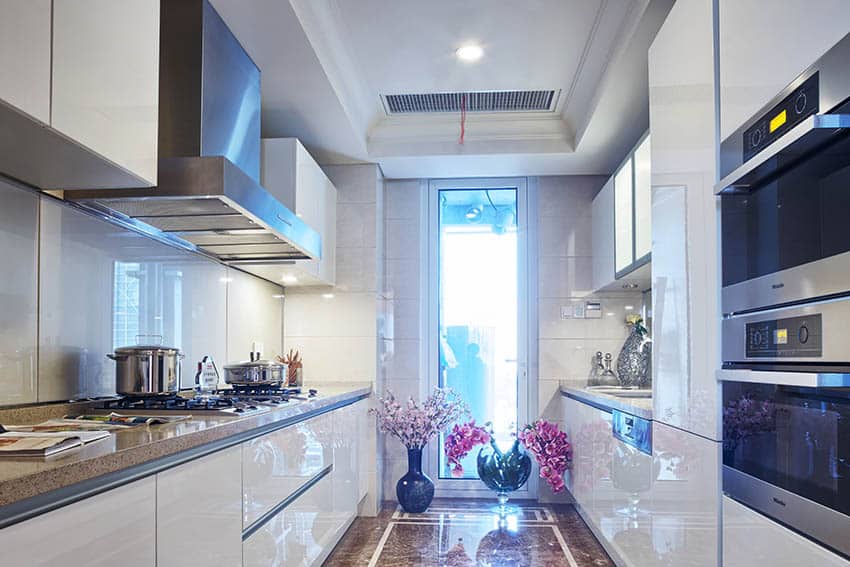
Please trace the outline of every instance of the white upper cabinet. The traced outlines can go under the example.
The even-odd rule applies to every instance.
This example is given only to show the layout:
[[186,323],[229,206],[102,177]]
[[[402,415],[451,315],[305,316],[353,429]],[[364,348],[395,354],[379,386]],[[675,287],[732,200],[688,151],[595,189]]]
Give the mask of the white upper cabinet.
[[[714,372],[719,366],[720,280],[717,227],[717,199],[712,190],[716,181],[716,119],[714,37],[711,23],[715,3],[710,0],[675,2],[649,50],[649,98],[653,200],[652,230],[654,234],[652,272],[653,312],[653,399],[655,420],[711,439],[720,439],[719,387]],[[720,10],[735,2],[722,0]]]
[[157,183],[159,71],[159,0],[3,0],[0,4],[0,132],[0,173],[42,189],[87,189],[149,187]]
[[0,4],[0,100],[46,125],[50,123],[51,41],[51,0],[3,0]]
[[291,210],[304,222],[321,235],[321,259],[298,261],[293,265],[281,267],[281,280],[284,286],[334,285],[336,278],[335,268],[336,260],[336,208],[337,190],[303,145],[295,138],[262,139],[261,183],[266,189]]
[[156,185],[157,167],[159,36],[159,0],[54,0],[52,91],[52,127],[152,185]]
[[721,140],[726,138],[769,101],[797,76],[849,32],[850,3],[845,0],[785,0],[776,3],[759,0],[719,0],[719,56],[720,128]]
[[649,136],[646,136],[595,197],[592,206],[593,288],[597,291],[610,291],[626,289],[648,289],[650,281],[649,261],[651,249],[651,208]]

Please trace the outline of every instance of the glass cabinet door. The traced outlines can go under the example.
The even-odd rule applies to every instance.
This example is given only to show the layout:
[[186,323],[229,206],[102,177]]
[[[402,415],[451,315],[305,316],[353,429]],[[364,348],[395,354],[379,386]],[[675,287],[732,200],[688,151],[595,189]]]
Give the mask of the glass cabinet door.
[[634,153],[634,205],[635,260],[639,260],[651,252],[651,196],[650,139],[648,135]]
[[615,273],[619,273],[632,264],[634,259],[633,220],[633,160],[630,158],[615,175],[614,182],[615,266]]

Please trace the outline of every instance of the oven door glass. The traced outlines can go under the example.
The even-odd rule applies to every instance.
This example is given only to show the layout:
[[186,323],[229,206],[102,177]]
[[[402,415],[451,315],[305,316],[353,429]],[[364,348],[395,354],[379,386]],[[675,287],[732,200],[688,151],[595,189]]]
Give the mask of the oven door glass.
[[762,384],[724,382],[723,389],[723,461],[725,465],[845,514],[850,514],[850,406],[850,393],[839,390],[799,388]]
[[[820,149],[781,174],[743,193],[721,195],[722,218],[723,285],[727,286],[818,260],[850,250],[850,137],[842,134],[831,139],[829,145]],[[783,167],[782,162],[791,163],[800,160],[792,148],[773,157],[779,170]]]

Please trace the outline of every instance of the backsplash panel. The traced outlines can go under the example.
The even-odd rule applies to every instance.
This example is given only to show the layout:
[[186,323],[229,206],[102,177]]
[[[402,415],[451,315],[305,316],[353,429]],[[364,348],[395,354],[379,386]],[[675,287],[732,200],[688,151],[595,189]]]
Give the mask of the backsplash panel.
[[0,406],[110,395],[115,393],[115,363],[105,356],[117,347],[150,342],[176,347],[184,351],[182,387],[192,387],[197,362],[205,355],[212,355],[219,367],[247,358],[253,341],[264,343],[264,355],[275,356],[282,350],[282,289],[278,286],[192,253],[175,249],[82,212],[55,199],[0,183],[5,206],[0,211],[0,253],[7,264],[16,266],[15,278],[5,278],[0,286],[0,308],[4,322],[0,331]]
[[38,196],[0,181],[0,258],[0,262],[4,267],[4,277],[0,278],[0,403],[9,404],[29,403],[36,401],[37,283],[37,252]]

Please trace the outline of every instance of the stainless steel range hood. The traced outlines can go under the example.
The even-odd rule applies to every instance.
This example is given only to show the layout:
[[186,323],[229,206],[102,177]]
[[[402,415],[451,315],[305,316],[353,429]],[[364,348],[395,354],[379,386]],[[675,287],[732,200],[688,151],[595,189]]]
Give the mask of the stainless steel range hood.
[[107,189],[66,192],[66,198],[150,233],[159,233],[187,248],[200,250],[221,260],[243,266],[255,263],[289,262],[300,259],[317,259],[321,257],[321,236],[259,184],[260,158],[260,71],[207,0],[162,0],[161,8],[158,186],[150,189]]

